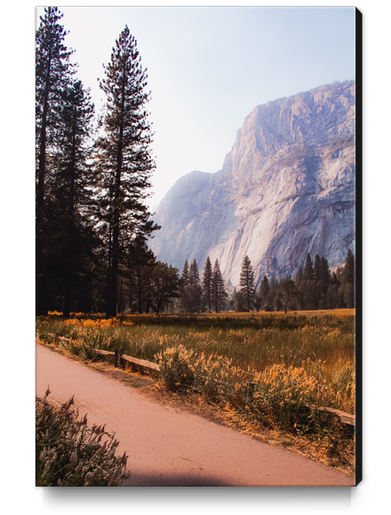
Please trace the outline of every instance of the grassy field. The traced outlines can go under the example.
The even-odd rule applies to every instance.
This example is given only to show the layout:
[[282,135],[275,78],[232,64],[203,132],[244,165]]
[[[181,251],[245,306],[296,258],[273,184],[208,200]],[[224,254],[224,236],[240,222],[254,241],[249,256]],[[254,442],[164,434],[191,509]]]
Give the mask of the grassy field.
[[308,312],[234,313],[224,313],[181,316],[177,315],[126,315],[107,320],[102,315],[86,316],[80,313],[65,321],[58,312],[37,319],[37,338],[45,343],[51,340],[49,334],[54,333],[69,338],[70,342],[60,340],[59,345],[87,360],[95,360],[94,348],[109,350],[122,348],[126,354],[158,363],[161,370],[158,380],[161,387],[185,395],[199,395],[206,401],[234,411],[247,420],[284,433],[320,441],[327,446],[332,462],[349,462],[351,470],[354,465],[354,436],[351,426],[343,427],[328,413],[317,408],[322,407],[333,407],[355,415],[355,310],[328,310]]

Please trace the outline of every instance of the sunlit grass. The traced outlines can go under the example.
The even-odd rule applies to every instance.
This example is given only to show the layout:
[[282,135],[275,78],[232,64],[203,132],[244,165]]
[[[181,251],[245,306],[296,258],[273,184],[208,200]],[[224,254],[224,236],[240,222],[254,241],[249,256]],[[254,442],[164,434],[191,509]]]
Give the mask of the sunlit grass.
[[42,342],[51,343],[53,332],[68,339],[57,339],[57,345],[88,360],[96,359],[95,348],[113,351],[119,347],[130,356],[158,363],[161,371],[158,381],[167,390],[200,395],[206,400],[235,411],[268,427],[298,435],[307,435],[329,441],[329,449],[336,455],[343,455],[348,448],[353,455],[354,442],[353,433],[341,428],[329,413],[317,409],[321,407],[336,408],[355,415],[355,310],[328,310],[307,312],[239,313],[226,313],[194,315],[123,315],[106,320],[103,315],[88,316],[79,312],[66,321],[58,312],[37,319],[37,336]]
[[91,360],[94,347],[112,351],[121,347],[126,354],[156,362],[166,349],[184,348],[195,356],[202,355],[220,362],[226,357],[234,367],[256,374],[264,372],[275,365],[297,369],[312,367],[311,374],[321,370],[322,379],[329,385],[330,391],[336,393],[328,395],[328,405],[353,413],[354,407],[350,395],[344,395],[341,383],[344,389],[348,388],[347,375],[354,373],[355,357],[354,310],[334,310],[330,311],[297,312],[286,315],[282,312],[272,313],[224,313],[195,316],[176,316],[136,315],[120,316],[107,320],[102,315],[89,318],[80,313],[64,321],[58,313],[37,320],[37,336],[48,341],[48,333],[55,333],[69,338],[72,342],[59,342],[73,352]]

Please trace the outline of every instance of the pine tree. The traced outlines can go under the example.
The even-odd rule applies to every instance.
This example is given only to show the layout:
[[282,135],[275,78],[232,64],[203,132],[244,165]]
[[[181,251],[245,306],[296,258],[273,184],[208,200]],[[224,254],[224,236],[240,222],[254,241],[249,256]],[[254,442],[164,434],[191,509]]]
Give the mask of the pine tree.
[[322,281],[321,264],[321,260],[319,254],[316,254],[315,257],[313,267],[313,283],[314,287],[313,296],[313,309],[319,309],[319,302],[321,298],[322,292]]
[[338,278],[336,273],[335,272],[331,275],[330,279],[330,283],[327,290],[326,297],[327,307],[330,309],[334,309],[339,307],[339,292],[340,282]]
[[106,316],[110,317],[116,315],[118,270],[121,256],[121,249],[138,234],[148,236],[157,228],[149,219],[151,215],[143,202],[147,196],[146,190],[151,186],[150,177],[155,165],[150,153],[150,147],[152,136],[145,106],[151,96],[144,90],[147,84],[147,73],[142,67],[136,41],[126,25],[116,42],[111,55],[111,61],[104,68],[106,78],[99,83],[107,97],[105,114],[103,120],[104,135],[96,141],[96,162],[99,193],[97,200],[103,207],[102,223],[105,227],[108,267]]
[[[87,162],[89,155],[88,139],[92,131],[92,119],[95,111],[88,92],[84,89],[81,81],[77,81],[63,91],[63,104],[60,114],[60,125],[58,141],[58,146],[53,157],[54,168],[49,189],[52,206],[50,227],[52,232],[51,246],[54,259],[58,269],[57,276],[63,283],[63,290],[58,294],[64,296],[63,313],[65,317],[69,316],[71,307],[76,308],[73,304],[75,296],[81,289],[80,281],[91,267],[90,261],[94,247],[100,245],[93,232],[92,223],[88,220],[90,198],[88,187],[90,172]],[[85,306],[79,305],[77,309],[85,311]]]
[[246,301],[247,310],[249,311],[253,308],[255,300],[255,295],[254,274],[250,259],[246,254],[243,261],[240,276],[240,280],[241,292]]
[[189,270],[189,285],[192,286],[193,284],[197,284],[200,283],[198,265],[195,259],[191,262]]
[[190,266],[189,273],[189,290],[190,308],[190,312],[197,312],[201,311],[202,301],[202,289],[199,275],[198,266],[196,260],[194,259]]
[[153,301],[156,313],[159,314],[164,307],[178,297],[178,287],[179,279],[178,270],[170,265],[169,267],[166,263],[158,261],[153,268],[152,277],[152,289]]
[[234,298],[234,308],[236,312],[241,312],[245,311],[246,302],[244,297],[240,290],[236,292]]
[[179,307],[180,311],[185,312],[190,312],[191,306],[190,307],[189,286],[189,266],[188,261],[189,260],[185,259],[179,283]]
[[285,313],[287,313],[287,310],[291,301],[299,295],[299,293],[293,280],[288,278],[284,278],[286,279],[281,280],[280,287],[281,297],[282,297]]
[[313,262],[312,262],[310,254],[308,252],[306,259],[303,275],[303,279],[306,280],[313,280],[314,273],[313,266]]
[[342,297],[344,305],[349,308],[353,308],[355,305],[355,269],[354,256],[350,248],[347,255],[344,268],[342,269],[341,277],[340,296]]
[[225,287],[224,280],[220,268],[218,260],[216,259],[214,264],[212,282],[212,302],[215,308],[216,313],[222,310],[224,305],[226,297],[228,296],[226,292]]
[[213,275],[212,266],[209,256],[207,256],[203,272],[203,278],[202,282],[203,294],[204,304],[209,312],[212,310],[212,279]]
[[50,303],[50,277],[48,277],[48,267],[46,261],[46,253],[48,249],[46,220],[49,216],[47,205],[47,187],[51,156],[57,144],[58,129],[60,125],[60,114],[63,103],[63,92],[69,83],[74,72],[73,66],[69,62],[72,51],[68,50],[64,44],[66,33],[63,26],[58,23],[63,16],[57,7],[47,7],[44,12],[44,16],[40,18],[40,25],[36,33],[36,173],[36,272],[37,276],[36,289],[36,308],[37,314],[47,313]]
[[261,308],[265,310],[269,310],[270,308],[270,293],[271,291],[268,279],[266,274],[261,282],[259,290],[259,296],[261,299]]
[[303,301],[304,309],[310,310],[316,308],[315,303],[315,295],[314,272],[313,263],[310,255],[308,252],[306,259],[305,265],[303,273],[303,279],[300,286],[300,291]]
[[319,309],[326,309],[330,307],[328,303],[327,292],[331,282],[331,276],[327,259],[323,257],[321,258],[319,280],[317,286],[319,288],[320,292]]
[[150,284],[152,277],[153,269],[155,265],[156,259],[152,251],[148,247],[146,239],[141,233],[134,238],[131,245],[127,249],[125,264],[120,271],[127,280],[130,288],[135,290],[136,294],[138,312],[143,314],[144,307],[148,312],[148,296]]

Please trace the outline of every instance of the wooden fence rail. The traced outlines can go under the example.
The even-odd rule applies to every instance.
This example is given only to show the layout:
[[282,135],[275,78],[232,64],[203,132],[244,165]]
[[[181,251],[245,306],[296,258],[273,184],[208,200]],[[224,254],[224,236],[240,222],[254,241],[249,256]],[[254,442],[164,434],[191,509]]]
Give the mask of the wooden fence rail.
[[[160,372],[159,364],[136,358],[123,354],[123,349],[118,349],[114,352],[101,349],[94,349],[94,352],[99,355],[106,356],[114,356],[115,367],[120,367],[121,361],[122,360],[147,368]],[[334,415],[339,419],[340,423],[355,427],[355,416],[334,408],[326,407],[312,406],[321,411],[326,411]],[[70,341],[70,339],[59,336],[59,334],[48,333],[48,336],[52,338],[54,343],[59,340],[66,341]]]
[[[113,356],[115,359],[115,366],[119,367],[122,359],[131,363],[147,368],[158,371],[160,371],[160,366],[156,363],[150,362],[146,360],[135,358],[124,354],[122,349],[118,349],[114,352],[101,349],[94,349],[94,352],[99,355],[106,356]],[[65,337],[61,337],[58,333],[47,333],[50,338],[52,338],[53,343],[56,343],[58,341],[71,341],[70,339]]]
[[[155,370],[160,372],[160,366],[156,363],[150,362],[146,360],[136,358],[117,352],[116,366],[118,366],[118,362],[122,359],[128,362],[141,366]],[[116,357],[116,352],[102,350],[100,349],[93,349],[97,354],[104,355],[110,355]],[[121,348],[117,350],[122,350]]]

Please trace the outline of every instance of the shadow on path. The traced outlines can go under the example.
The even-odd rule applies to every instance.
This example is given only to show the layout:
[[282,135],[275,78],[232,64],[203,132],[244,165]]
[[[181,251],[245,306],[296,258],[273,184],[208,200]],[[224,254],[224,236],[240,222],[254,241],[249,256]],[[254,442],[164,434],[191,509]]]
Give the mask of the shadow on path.
[[200,487],[213,486],[211,487],[220,486],[235,486],[224,482],[219,479],[212,476],[208,476],[200,477],[199,475],[187,474],[171,474],[162,472],[162,473],[143,474],[137,473],[132,473],[129,479],[125,481],[122,487],[133,486],[150,486],[157,487],[161,486],[163,487],[168,486],[179,487],[177,486],[186,487],[195,486]]

